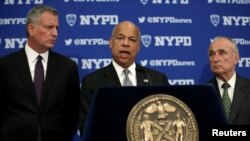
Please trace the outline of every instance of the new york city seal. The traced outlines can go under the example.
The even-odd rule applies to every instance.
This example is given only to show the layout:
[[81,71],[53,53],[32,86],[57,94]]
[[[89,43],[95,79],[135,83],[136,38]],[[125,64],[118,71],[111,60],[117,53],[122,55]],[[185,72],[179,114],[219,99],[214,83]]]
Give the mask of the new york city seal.
[[128,141],[199,141],[199,133],[196,119],[195,119],[194,115],[188,106],[183,102],[177,98],[167,94],[153,94],[141,100],[134,106],[129,115],[127,121],[127,127],[126,132]]

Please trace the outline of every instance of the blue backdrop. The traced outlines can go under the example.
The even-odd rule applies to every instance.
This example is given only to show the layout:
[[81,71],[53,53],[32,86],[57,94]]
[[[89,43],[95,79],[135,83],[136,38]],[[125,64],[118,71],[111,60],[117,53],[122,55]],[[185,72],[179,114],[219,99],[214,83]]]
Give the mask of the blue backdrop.
[[[237,68],[238,73],[246,77],[250,78],[249,68],[250,64],[250,0],[2,0],[0,4],[0,57],[23,48],[27,39],[25,31],[26,15],[29,9],[38,4],[45,4],[53,6],[58,10],[60,19],[59,30],[59,37],[54,50],[71,58],[78,64],[80,76],[80,80],[85,75],[95,70],[106,66],[111,60],[110,50],[108,46],[108,41],[111,35],[112,28],[119,22],[125,20],[130,20],[137,24],[140,28],[142,33],[142,43],[141,50],[138,56],[137,62],[142,65],[158,70],[167,74],[170,84],[175,85],[191,85],[203,83],[212,77],[208,62],[208,55],[207,50],[212,38],[216,36],[227,36],[233,38],[239,48],[241,56]],[[79,140],[77,134],[75,140]]]

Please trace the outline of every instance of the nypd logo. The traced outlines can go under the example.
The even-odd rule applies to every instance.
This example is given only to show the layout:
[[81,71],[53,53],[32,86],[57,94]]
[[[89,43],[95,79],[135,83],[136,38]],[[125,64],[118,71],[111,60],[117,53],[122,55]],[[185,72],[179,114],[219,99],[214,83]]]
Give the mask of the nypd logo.
[[238,62],[238,67],[242,67],[240,68],[244,67],[249,68],[250,66],[250,58],[248,57],[241,57],[239,61]]
[[191,36],[156,36],[154,37],[155,39],[155,44],[153,44],[157,47],[172,46],[183,46],[188,47],[192,46],[192,40]]
[[[181,67],[179,66],[186,67],[190,67],[195,66],[195,61],[179,61],[175,59],[171,60],[167,60],[160,59],[156,60],[141,60],[140,62],[142,66],[160,67],[164,66]],[[110,58],[89,59],[83,59],[79,60],[76,58],[72,57],[71,59],[81,66],[81,69],[85,70],[88,69],[99,69],[104,67],[111,63],[112,59]],[[241,68],[244,67],[249,68],[250,66],[250,58],[246,57],[242,57],[239,61],[238,64],[239,62],[238,66]],[[186,84],[191,85],[189,84],[194,84],[194,80],[189,79],[187,83],[187,81],[179,80],[171,81],[171,84]]]
[[222,25],[225,26],[242,26],[242,27],[246,26],[250,26],[250,17],[246,16],[222,16],[215,14],[211,14],[210,16],[210,20],[213,26],[217,27],[220,23],[220,18],[222,21]]
[[208,0],[208,3],[211,4],[213,3],[218,4],[242,4],[240,5],[245,4],[250,4],[250,0]]
[[[119,19],[118,15],[79,15],[79,22],[80,22],[79,24],[83,26],[90,25],[114,25],[118,24],[119,20]],[[68,13],[70,14],[66,14],[66,20],[69,26],[71,26],[71,27],[75,25],[77,21],[77,15],[72,13]]]
[[194,79],[170,79],[168,80],[170,85],[194,85],[195,84]]
[[68,38],[70,39],[65,39],[65,46],[69,46],[73,45],[77,46],[81,46],[88,45],[86,46],[95,45],[108,45],[109,43],[109,41],[101,38],[80,38],[76,39]]
[[233,41],[238,45],[250,45],[250,40],[249,40],[242,38],[233,38]]
[[223,25],[226,26],[250,26],[250,17],[244,16],[222,16],[223,18]]
[[138,17],[138,22],[141,23],[159,24],[164,24],[168,23],[173,24],[190,24],[192,23],[192,19],[191,18],[187,19],[182,18],[170,17],[161,17],[157,16],[153,17],[146,17],[142,16],[144,17]]
[[[192,46],[192,40],[191,36],[154,36],[154,46],[157,47],[175,46],[184,46],[188,47]],[[141,37],[141,41],[143,45],[147,48],[149,47],[152,42],[152,38],[151,35],[142,35]]]
[[140,0],[140,2],[144,5],[149,4],[147,3],[156,4],[189,4],[189,0]]
[[2,41],[0,42],[4,42],[1,44],[4,44],[4,48],[7,49],[8,49],[23,48],[25,44],[25,43],[27,40],[27,38],[6,38]]
[[19,5],[23,5],[38,4],[43,4],[43,0],[4,0],[4,5],[15,5],[15,4]]
[[118,24],[119,20],[118,19],[118,15],[80,15],[80,25],[114,25]]
[[71,14],[67,14],[66,16],[66,20],[69,26],[72,26],[70,27],[74,26],[75,22],[76,24],[77,19],[77,15],[75,14],[69,13]]
[[214,27],[215,26],[216,28],[216,25],[217,27],[220,21],[220,16],[215,14],[211,14],[213,15],[210,15],[210,20]]
[[[142,66],[159,67],[167,67],[165,66],[174,67],[191,67],[195,66],[195,61],[182,61],[175,59],[157,59],[155,60],[140,60],[139,62]],[[112,59],[113,58],[96,58],[80,59],[72,57],[70,58],[75,61],[80,67],[81,65],[81,69],[85,70],[86,69],[99,69],[106,66],[111,63]]]
[[180,66],[183,67],[191,67],[195,66],[195,61],[182,61],[175,59],[157,59],[155,60],[141,60],[140,62],[142,66],[146,66],[157,67],[167,66],[180,67]]
[[[240,45],[248,45],[246,46],[250,45],[250,40],[249,40],[242,38],[232,38],[232,40],[233,40],[235,44]],[[214,41],[212,40],[214,39],[210,39],[210,42]]]
[[101,58],[97,59],[81,59],[81,65],[82,63],[81,69],[99,69],[104,67],[111,63],[112,59],[110,58]]
[[151,44],[152,39],[150,35],[142,35],[141,37],[141,41],[142,43],[146,48],[150,46],[149,45]]
[[0,18],[0,25],[22,25],[26,24],[26,18]]

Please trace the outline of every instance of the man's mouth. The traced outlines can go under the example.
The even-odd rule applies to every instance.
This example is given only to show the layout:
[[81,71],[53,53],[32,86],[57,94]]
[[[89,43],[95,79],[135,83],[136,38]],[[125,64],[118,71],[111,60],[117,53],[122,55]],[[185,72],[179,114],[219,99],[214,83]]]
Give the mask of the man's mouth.
[[128,57],[130,54],[130,52],[128,51],[120,51],[120,55],[123,57]]

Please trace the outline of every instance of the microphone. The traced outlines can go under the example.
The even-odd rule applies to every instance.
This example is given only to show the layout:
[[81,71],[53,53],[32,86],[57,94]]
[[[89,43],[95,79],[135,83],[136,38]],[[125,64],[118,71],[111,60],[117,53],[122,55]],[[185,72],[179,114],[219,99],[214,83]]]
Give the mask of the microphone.
[[147,83],[151,86],[152,85],[151,78],[149,75],[148,71],[146,69],[142,68],[137,68],[136,66],[136,71],[138,71],[146,73],[146,79],[143,79],[143,82],[146,83]]

